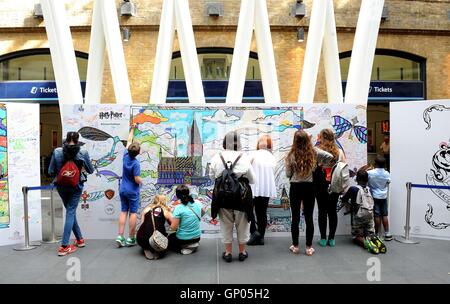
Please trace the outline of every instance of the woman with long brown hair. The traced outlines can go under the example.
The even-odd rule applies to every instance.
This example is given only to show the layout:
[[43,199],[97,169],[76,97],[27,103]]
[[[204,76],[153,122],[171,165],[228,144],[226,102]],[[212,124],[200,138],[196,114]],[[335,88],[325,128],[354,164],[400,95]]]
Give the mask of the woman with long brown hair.
[[291,224],[292,246],[289,248],[292,253],[299,254],[299,236],[300,206],[303,201],[303,209],[305,217],[306,229],[306,255],[311,256],[314,252],[312,245],[314,230],[313,214],[315,201],[313,182],[313,172],[316,168],[318,164],[332,165],[334,159],[333,155],[313,146],[310,136],[303,130],[300,130],[295,133],[292,147],[286,158],[286,174],[290,181],[290,190],[289,192],[291,208]]
[[[337,204],[340,193],[329,192],[331,180],[332,166],[322,166],[323,174],[323,178],[315,180],[316,197],[319,210],[318,219],[321,238],[318,242],[320,246],[324,247],[328,245],[331,247],[335,247],[335,234],[337,227],[338,220],[337,213]],[[343,152],[336,144],[334,132],[330,129],[323,129],[319,135],[319,148],[332,154],[335,162],[342,161],[340,162],[345,162],[345,157]],[[329,220],[329,231],[328,240],[326,235],[327,229],[327,223]]]

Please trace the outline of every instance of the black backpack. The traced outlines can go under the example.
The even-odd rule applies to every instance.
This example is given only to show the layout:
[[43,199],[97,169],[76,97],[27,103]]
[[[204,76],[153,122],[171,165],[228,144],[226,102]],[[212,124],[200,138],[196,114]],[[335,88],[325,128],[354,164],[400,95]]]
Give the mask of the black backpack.
[[216,202],[219,206],[223,206],[231,202],[238,203],[238,204],[242,202],[242,187],[239,179],[235,173],[232,172],[235,166],[240,159],[242,155],[241,153],[232,164],[230,161],[226,162],[222,154],[219,154],[225,169],[223,170],[221,175],[215,180],[215,184],[213,193],[213,197]]

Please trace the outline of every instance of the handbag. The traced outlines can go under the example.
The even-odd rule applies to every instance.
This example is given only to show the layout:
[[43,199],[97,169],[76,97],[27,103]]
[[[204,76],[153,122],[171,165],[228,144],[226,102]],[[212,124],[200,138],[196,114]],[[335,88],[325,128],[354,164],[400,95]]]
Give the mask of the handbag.
[[154,231],[150,238],[149,239],[149,243],[150,245],[155,251],[160,252],[167,250],[168,244],[168,238],[161,233],[161,232],[156,229],[154,218],[153,210],[151,210],[152,222]]

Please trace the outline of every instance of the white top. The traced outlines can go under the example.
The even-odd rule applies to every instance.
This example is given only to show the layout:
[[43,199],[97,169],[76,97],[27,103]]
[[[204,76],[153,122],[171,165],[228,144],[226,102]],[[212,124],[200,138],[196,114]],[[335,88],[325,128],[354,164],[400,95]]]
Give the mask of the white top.
[[251,185],[253,197],[262,197],[277,198],[277,192],[274,173],[276,166],[276,159],[270,151],[263,149],[259,149],[261,150],[254,151],[250,156],[255,176],[255,183]]
[[[233,172],[239,177],[243,175],[248,178],[250,184],[254,184],[254,172],[251,164],[250,159],[246,153],[239,151],[225,150],[220,153],[223,155],[225,162],[229,161],[233,163],[241,153],[242,156],[234,167]],[[210,169],[210,178],[214,180],[221,175],[225,168],[218,152],[211,160]]]

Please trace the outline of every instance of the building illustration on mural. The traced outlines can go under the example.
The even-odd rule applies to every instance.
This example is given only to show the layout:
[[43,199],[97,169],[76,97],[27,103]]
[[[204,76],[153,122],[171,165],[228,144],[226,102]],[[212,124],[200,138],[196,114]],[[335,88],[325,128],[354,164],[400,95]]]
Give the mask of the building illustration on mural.
[[202,161],[203,155],[203,145],[200,133],[201,134],[194,117],[192,124],[187,133],[189,138],[187,148],[187,156],[182,157],[178,156],[178,148],[177,137],[175,134],[175,141],[173,157],[164,157],[162,149],[160,146],[159,153],[158,176],[157,184],[163,186],[170,186],[182,184],[187,184],[197,186],[208,186],[212,184],[212,182],[209,177],[209,163],[207,164],[204,175],[203,173]]

